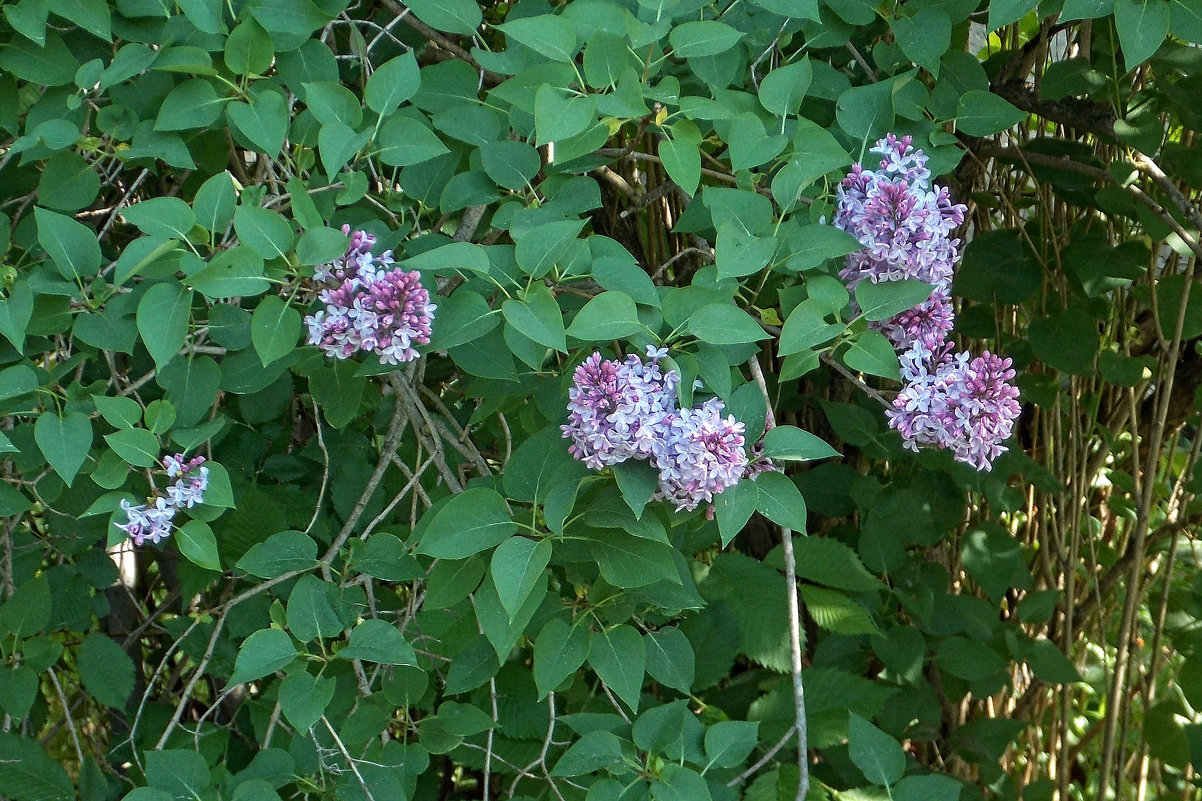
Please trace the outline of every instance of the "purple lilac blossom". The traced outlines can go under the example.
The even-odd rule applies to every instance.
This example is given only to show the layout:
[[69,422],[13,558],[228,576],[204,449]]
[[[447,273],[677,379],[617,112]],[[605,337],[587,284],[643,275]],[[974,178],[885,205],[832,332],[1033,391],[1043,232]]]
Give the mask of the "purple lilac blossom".
[[594,353],[576,368],[568,395],[568,422],[561,427],[572,456],[595,470],[631,459],[648,460],[659,473],[658,499],[672,501],[678,509],[693,510],[739,480],[773,468],[769,461],[758,456],[753,465],[746,452],[743,425],[730,416],[723,418],[724,403],[716,397],[693,409],[678,409],[676,391],[681,377],[674,371],[662,372],[658,361],[666,355],[666,349],[647,348],[648,362],[633,354],[623,362],[603,359],[600,353]]
[[170,535],[172,528],[172,520],[176,512],[176,507],[160,496],[152,504],[132,505],[125,499],[121,499],[120,506],[125,513],[127,520],[126,524],[117,524],[118,528],[126,532],[136,547],[148,541],[156,544]]
[[736,483],[743,477],[749,462],[745,448],[744,425],[732,416],[722,417],[724,406],[721,400],[714,398],[695,408],[682,410],[671,420],[663,453],[654,461],[659,473],[659,497],[673,502],[678,509],[692,510],[702,503],[711,504],[715,496]]
[[146,504],[134,505],[124,498],[119,504],[126,516],[126,523],[115,525],[130,537],[137,547],[148,541],[156,544],[171,535],[172,522],[177,511],[182,508],[190,509],[197,504],[203,503],[203,497],[208,485],[209,469],[202,464],[207,460],[201,455],[186,460],[183,453],[164,456],[163,461],[164,471],[168,478],[177,479],[166,490],[166,497],[149,497]]
[[[384,364],[398,364],[419,358],[415,345],[430,343],[432,317],[437,307],[430,303],[429,292],[420,284],[420,272],[394,269],[391,250],[374,257],[371,250],[377,240],[363,231],[355,231],[344,256],[316,272],[316,279],[339,283],[337,287],[323,289],[318,295],[326,308],[304,318],[309,330],[308,342],[317,346],[329,356],[345,360],[360,351],[375,353]],[[343,226],[344,233],[349,233],[349,226]]]
[[853,291],[863,279],[876,283],[905,279],[918,279],[936,287],[927,302],[914,311],[873,326],[883,331],[900,350],[908,347],[919,337],[930,347],[937,347],[951,327],[952,310],[948,290],[960,249],[960,241],[950,235],[964,221],[965,205],[951,203],[947,188],[932,186],[924,152],[911,147],[911,138],[891,135],[877,142],[871,152],[882,154],[879,170],[866,170],[857,163],[839,187],[834,225],[853,235],[864,247],[849,256],[840,274]]
[[574,374],[574,386],[569,389],[568,424],[561,426],[564,437],[572,440],[568,452],[594,470],[633,458],[648,459],[662,448],[666,419],[676,411],[676,392],[679,376],[675,371],[661,372],[658,361],[667,351],[648,348],[649,363],[632,354],[623,362],[602,359],[601,353],[595,353],[578,366]]
[[951,450],[955,459],[971,465],[978,470],[991,470],[993,461],[1008,449],[1000,443],[1009,437],[1021,409],[1018,389],[1009,382],[1015,377],[1011,360],[986,352],[975,358],[968,352],[952,353],[948,344],[935,353],[918,344],[901,354],[902,373],[907,384],[893,401],[893,408],[886,412],[890,426],[900,432],[907,448],[917,452],[919,445],[929,444]]

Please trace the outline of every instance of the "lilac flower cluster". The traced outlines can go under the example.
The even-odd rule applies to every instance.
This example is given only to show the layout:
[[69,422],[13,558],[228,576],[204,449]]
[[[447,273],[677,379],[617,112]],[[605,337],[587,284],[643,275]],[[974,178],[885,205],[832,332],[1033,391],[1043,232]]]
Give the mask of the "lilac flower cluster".
[[[569,389],[568,424],[561,426],[565,438],[571,439],[570,454],[594,470],[635,458],[649,461],[659,472],[658,500],[670,500],[678,509],[693,510],[744,477],[751,466],[745,449],[744,426],[732,416],[723,417],[724,403],[716,398],[690,409],[678,408],[676,390],[681,377],[674,371],[661,372],[659,364],[667,349],[647,348],[648,362],[633,354],[623,362],[603,359],[600,353],[594,353],[575,369],[573,387]],[[766,468],[757,460],[755,473]]]
[[164,457],[163,464],[167,477],[176,479],[166,490],[166,497],[151,497],[146,504],[134,505],[124,498],[119,504],[126,517],[126,524],[115,524],[130,537],[137,547],[148,541],[156,544],[171,535],[173,519],[180,508],[189,509],[203,502],[203,497],[208,485],[209,469],[203,465],[205,458],[200,455],[187,460],[182,453]]
[[317,346],[329,356],[345,360],[359,351],[375,353],[384,364],[398,364],[416,359],[419,355],[414,345],[430,343],[432,319],[437,306],[431,304],[428,291],[421,285],[419,271],[406,272],[394,267],[391,250],[374,257],[375,238],[363,230],[351,233],[348,224],[342,230],[351,237],[346,254],[316,271],[316,280],[338,285],[321,290],[318,297],[326,308],[304,318],[309,331],[308,342]]
[[955,458],[980,470],[990,470],[994,459],[1007,450],[1001,443],[1009,437],[1020,411],[1011,360],[985,352],[976,358],[967,352],[955,352],[947,338],[955,321],[949,290],[955,264],[960,254],[960,241],[950,234],[964,219],[965,206],[951,203],[946,188],[932,188],[925,153],[911,147],[911,138],[888,135],[871,150],[882,155],[879,171],[864,170],[858,163],[840,186],[835,224],[857,238],[865,248],[849,256],[841,275],[853,290],[863,279],[876,283],[914,277],[935,286],[926,301],[877,325],[900,351],[901,374],[905,385],[886,414],[891,426],[902,434],[906,447],[917,452],[920,445],[932,445],[951,450]]
[[920,340],[932,349],[938,347],[952,327],[952,309],[949,289],[954,267],[960,256],[960,241],[950,235],[964,221],[965,205],[952,203],[946,187],[933,187],[925,153],[911,147],[911,137],[898,138],[890,134],[871,150],[882,155],[879,171],[867,170],[857,163],[838,189],[838,206],[833,224],[856,237],[864,248],[850,255],[840,275],[852,290],[863,280],[878,283],[910,278],[932,284],[935,288],[927,300],[917,308],[876,325],[901,350]]

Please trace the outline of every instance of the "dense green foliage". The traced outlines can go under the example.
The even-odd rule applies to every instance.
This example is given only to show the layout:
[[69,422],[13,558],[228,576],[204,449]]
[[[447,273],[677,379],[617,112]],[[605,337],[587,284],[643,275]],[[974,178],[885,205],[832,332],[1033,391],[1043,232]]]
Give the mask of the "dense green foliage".
[[[1202,592],[1193,537],[1202,297],[1194,291],[1202,168],[1194,146],[1202,65],[1202,12],[1193,0],[575,0],[485,4],[466,0],[18,0],[0,17],[0,453],[0,710],[0,796],[17,801],[219,799],[793,799],[808,772],[811,798],[908,800],[1197,797],[1202,748]],[[836,183],[888,131],[912,135],[956,200],[970,204],[965,257],[954,282],[959,338],[1014,357],[1026,409],[1008,453],[982,474],[937,451],[907,452],[882,415],[899,375],[894,348],[867,323],[914,302],[902,285],[856,307],[836,274],[857,241],[830,225]],[[560,431],[573,369],[590,353],[640,353],[647,344],[668,346],[686,404],[717,395],[781,467],[719,495],[712,518],[652,499],[656,476],[642,463],[593,472],[571,458]],[[318,308],[313,270],[344,253],[344,225],[369,231],[422,279],[438,309],[422,359],[399,366],[327,357],[307,342],[303,318]],[[144,502],[166,453],[205,455],[210,487],[164,543],[131,547],[120,501]],[[790,626],[790,601],[800,596],[801,630]]]

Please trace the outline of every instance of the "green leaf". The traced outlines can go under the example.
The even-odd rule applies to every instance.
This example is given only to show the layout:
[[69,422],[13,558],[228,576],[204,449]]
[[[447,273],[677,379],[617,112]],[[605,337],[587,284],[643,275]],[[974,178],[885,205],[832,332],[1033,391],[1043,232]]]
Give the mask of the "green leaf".
[[591,632],[588,660],[600,679],[635,712],[638,708],[645,667],[646,654],[643,639],[633,627],[623,624],[604,631]]
[[265,293],[272,286],[264,273],[264,259],[248,246],[238,246],[217,252],[207,266],[184,279],[188,284],[211,300],[235,297],[251,297]]
[[577,95],[546,83],[536,91],[534,112],[536,136],[536,145],[542,145],[570,138],[584,132],[596,119],[596,101],[593,95]]
[[550,540],[535,541],[524,537],[512,537],[499,545],[493,553],[490,567],[494,585],[501,603],[508,615],[510,622],[514,619],[549,563],[552,547]]
[[196,223],[196,218],[191,207],[179,198],[171,197],[159,197],[145,200],[123,209],[121,214],[128,220],[148,235],[186,240],[188,233]]
[[1123,52],[1124,62],[1128,71],[1147,61],[1159,48],[1169,31],[1170,19],[1170,4],[1162,0],[1115,0],[1114,11],[1114,22]]
[[813,68],[807,56],[797,62],[777,68],[768,73],[760,83],[758,97],[762,106],[771,113],[782,117],[796,114],[811,84],[813,73]]
[[867,280],[860,282],[856,289],[856,300],[865,319],[872,321],[886,320],[900,313],[914,308],[927,300],[934,286],[915,279],[903,279],[894,281],[884,281],[877,283]]
[[567,330],[568,334],[578,339],[586,341],[603,341],[624,338],[647,330],[638,319],[637,307],[629,295],[618,291],[605,291],[592,298],[576,315]]
[[583,227],[585,221],[576,219],[542,224],[515,235],[516,240],[515,257],[518,265],[526,274],[535,279],[542,278],[558,263],[563,259]]
[[669,581],[677,584],[681,582],[672,553],[671,547],[657,541],[633,536],[617,531],[605,531],[603,536],[590,543],[590,548],[603,577],[613,585],[629,589],[646,586],[661,581]]
[[540,282],[531,287],[525,300],[507,299],[502,305],[502,312],[507,322],[522,334],[535,342],[562,352],[567,351],[562,315],[559,305],[548,289]]
[[14,283],[9,290],[7,298],[0,300],[0,332],[19,352],[24,350],[25,332],[33,314],[33,294],[27,281],[19,280]]
[[746,233],[737,222],[722,223],[718,231],[716,246],[716,266],[719,279],[737,278],[758,273],[770,262],[777,246],[776,238],[767,236],[757,237]]
[[725,52],[735,46],[744,34],[736,29],[722,22],[709,20],[685,22],[675,27],[669,35],[669,42],[676,57],[683,58],[718,55]]
[[80,64],[58,33],[54,31],[47,31],[44,45],[24,39],[19,39],[9,42],[0,51],[0,67],[21,79],[36,85],[51,87],[71,83]]
[[150,786],[167,792],[177,799],[197,799],[210,787],[211,775],[204,757],[197,751],[190,748],[177,749],[155,750],[147,751],[145,757],[145,774]]
[[233,217],[235,229],[241,242],[251,247],[265,259],[284,258],[293,245],[295,236],[292,225],[281,215],[272,210],[256,206],[238,206],[235,211]]
[[1031,349],[1039,359],[1061,371],[1079,375],[1090,375],[1094,368],[1094,359],[1101,344],[1097,327],[1092,317],[1079,306],[1072,306],[1067,309],[1032,321],[1029,327]]
[[253,345],[264,367],[287,355],[293,351],[302,333],[301,313],[276,295],[267,295],[259,304],[252,315],[251,332]]
[[367,106],[383,117],[389,115],[403,103],[413,97],[420,85],[420,73],[416,59],[412,52],[407,52],[388,61],[376,68],[367,81],[364,92],[364,100]]
[[229,680],[229,685],[249,682],[266,676],[289,665],[298,654],[291,637],[281,629],[271,628],[254,632],[241,643],[235,663],[235,669]]
[[5,769],[0,771],[0,795],[13,801],[72,801],[76,797],[72,783],[62,765],[50,757],[36,741],[8,733],[0,733],[0,764],[5,765]]
[[186,341],[191,313],[192,292],[173,282],[162,282],[150,287],[139,302],[136,318],[138,330],[144,344],[156,365],[160,370],[175,357]]
[[644,509],[653,496],[658,486],[658,477],[656,471],[644,461],[629,460],[613,466],[616,481],[623,499],[634,514],[636,519],[641,519]]
[[43,206],[66,211],[77,211],[92,203],[99,191],[99,176],[89,163],[73,151],[62,151],[44,162],[41,176],[38,183],[38,202]]
[[312,538],[303,532],[294,530],[288,530],[273,534],[264,541],[254,545],[238,561],[236,566],[250,574],[262,578],[274,578],[285,573],[315,567],[317,558],[317,545]]
[[207,179],[197,191],[192,205],[199,224],[212,233],[217,234],[223,232],[231,220],[236,206],[237,198],[233,176],[227,171],[222,171]]
[[559,618],[552,618],[543,628],[534,644],[534,655],[533,676],[540,698],[546,696],[583,665],[588,655],[590,639],[587,624],[572,625]]
[[603,768],[623,762],[622,743],[612,731],[596,730],[587,733],[574,743],[559,759],[549,774],[553,777],[567,777],[578,776],[599,771]]
[[333,697],[338,683],[331,677],[316,677],[306,672],[298,672],[285,677],[279,687],[278,698],[280,710],[291,725],[299,732],[308,732],[321,718]]
[[142,408],[136,401],[131,398],[120,396],[94,396],[92,398],[98,410],[107,422],[117,428],[131,428],[139,423],[142,417]]
[[989,5],[987,24],[987,32],[992,32],[1003,26],[1010,24],[1019,20],[1028,13],[1035,9],[1040,0],[996,0]]
[[870,142],[880,137],[893,126],[895,115],[892,97],[894,81],[887,80],[866,85],[849,88],[840,94],[836,103],[836,118],[841,128],[855,140]]
[[698,143],[680,137],[673,139],[664,139],[659,142],[658,153],[662,164],[671,179],[687,194],[691,196],[695,194],[701,179],[701,157]]
[[128,464],[135,467],[151,468],[157,463],[160,447],[158,438],[148,430],[130,427],[114,433],[105,435],[105,440],[117,455]]
[[358,365],[354,362],[343,360],[336,360],[332,364],[322,367],[312,374],[309,379],[309,387],[313,398],[321,408],[328,422],[335,428],[341,428],[353,420],[358,412],[363,393],[367,383],[367,378],[357,375]]
[[27,664],[21,664],[14,667],[0,666],[0,706],[16,721],[23,721],[39,696],[39,675]]
[[314,575],[306,575],[301,577],[293,588],[287,603],[287,624],[290,631],[300,642],[309,642],[319,638],[329,638],[338,636],[343,631],[343,625],[335,610],[333,599],[338,591],[334,585],[325,583]]
[[950,776],[940,775],[910,775],[902,778],[892,789],[892,797],[894,801],[958,801],[964,785]]
[[508,21],[497,27],[518,42],[529,47],[553,61],[564,62],[572,62],[578,49],[578,44],[575,29],[571,22],[563,17],[547,14]]
[[1002,98],[985,90],[970,90],[960,97],[957,112],[957,129],[971,136],[983,137],[992,135],[1008,129],[1026,118],[1027,113],[1017,108]]
[[882,585],[866,568],[854,550],[838,540],[826,537],[794,537],[794,550],[797,563],[796,570],[798,577],[813,583],[855,592],[868,592],[881,589]]
[[51,611],[51,594],[48,580],[44,573],[18,585],[15,591],[0,607],[0,629],[17,638],[31,637],[42,631],[49,624]]
[[462,559],[500,544],[516,531],[517,525],[511,520],[503,498],[494,490],[482,487],[472,487],[454,496],[447,504],[437,511],[424,532],[417,552],[441,559]]
[[489,307],[487,301],[480,295],[474,292],[460,289],[449,297],[439,299],[437,316],[433,324],[433,332],[430,349],[434,351],[444,350],[475,340],[495,328],[500,320],[500,314]]
[[407,116],[394,115],[385,122],[379,133],[380,149],[377,156],[383,163],[392,166],[404,167],[426,162],[450,151],[428,126]]
[[219,97],[216,90],[211,82],[202,78],[194,78],[183,82],[174,88],[162,101],[154,125],[154,131],[178,131],[205,128],[217,121],[228,98]]
[[707,729],[705,736],[705,751],[710,765],[725,768],[738,766],[748,757],[758,742],[759,721],[747,721],[727,720],[718,722]]
[[897,741],[857,714],[852,712],[849,719],[848,740],[849,755],[852,761],[860,770],[868,781],[878,786],[889,786],[895,784],[905,772],[905,754],[901,746]]
[[338,122],[352,128],[358,127],[362,121],[362,107],[357,97],[347,88],[338,82],[330,81],[322,81],[302,84],[305,91],[305,102],[313,116],[323,125]]
[[863,332],[847,351],[843,355],[843,362],[852,370],[900,381],[900,372],[897,354],[889,340],[877,330],[868,330]]
[[870,613],[862,606],[853,601],[840,591],[804,585],[801,589],[803,599],[807,612],[819,626],[833,633],[850,636],[880,633]]
[[665,627],[646,635],[644,639],[646,650],[646,671],[651,678],[660,683],[686,694],[690,692],[695,676],[695,655],[689,640],[677,627]]
[[5,5],[3,9],[4,16],[16,31],[34,42],[39,46],[44,46],[46,39],[46,26],[48,14],[48,8],[45,0],[21,0],[21,2]]
[[537,150],[532,145],[521,141],[506,140],[480,145],[481,162],[487,175],[500,186],[516,191],[524,190],[537,175],[542,167],[541,158]]
[[342,169],[371,140],[372,132],[368,129],[359,134],[352,128],[338,121],[333,121],[322,126],[318,136],[318,143],[323,169],[332,180]]
[[688,324],[689,331],[702,342],[714,345],[727,345],[749,343],[770,337],[750,315],[739,307],[729,303],[713,303],[702,307],[693,313]]
[[474,0],[417,0],[406,4],[413,13],[423,22],[437,30],[469,36],[474,35],[482,20],[480,5]]
[[838,457],[840,453],[820,438],[811,433],[791,425],[780,425],[766,432],[764,440],[764,456],[773,459],[796,461],[806,461]]
[[371,618],[359,623],[351,632],[349,639],[349,646],[338,652],[338,657],[388,665],[404,665],[417,666],[417,657],[413,648],[395,626],[381,619]]
[[81,642],[77,655],[77,665],[82,683],[94,699],[105,706],[120,709],[124,708],[134,688],[135,680],[135,670],[133,662],[123,649],[111,638],[93,630]]
[[1083,680],[1075,665],[1059,650],[1055,643],[1045,638],[1040,638],[1031,641],[1027,649],[1026,659],[1032,670],[1041,681],[1053,684],[1074,683]]
[[208,524],[200,520],[191,520],[178,528],[175,534],[175,538],[181,554],[194,564],[205,569],[217,571],[222,570],[215,536]]
[[722,546],[726,547],[737,534],[741,532],[755,510],[758,500],[758,487],[754,481],[741,481],[729,487],[714,498],[714,505]]
[[251,17],[238,24],[226,40],[224,48],[224,60],[228,68],[237,75],[247,76],[266,73],[270,68],[275,56],[270,37],[261,25]]
[[930,72],[938,78],[941,57],[948,50],[951,40],[952,22],[945,8],[933,7],[921,9],[912,16],[901,17],[891,21],[891,26],[898,44],[907,57]]
[[254,97],[251,104],[240,102],[231,102],[226,108],[226,113],[230,121],[266,156],[273,158],[279,154],[287,134],[289,122],[289,112],[286,99],[278,92],[270,90],[262,90]]
[[804,532],[806,523],[806,506],[800,491],[790,478],[779,472],[765,472],[754,479],[759,491],[756,509],[763,515],[777,524],[794,531]]
[[35,441],[50,465],[69,487],[89,454],[93,435],[91,424],[86,415],[78,412],[68,412],[62,416],[46,411],[39,415],[34,427]]
[[54,262],[61,275],[69,280],[95,275],[100,268],[101,254],[96,232],[71,218],[39,207],[34,207],[34,215],[38,232],[38,242]]
[[829,259],[838,258],[861,249],[861,244],[849,234],[830,225],[808,225],[801,231],[800,246],[791,253],[788,262],[788,268],[797,271],[804,271],[821,265]]

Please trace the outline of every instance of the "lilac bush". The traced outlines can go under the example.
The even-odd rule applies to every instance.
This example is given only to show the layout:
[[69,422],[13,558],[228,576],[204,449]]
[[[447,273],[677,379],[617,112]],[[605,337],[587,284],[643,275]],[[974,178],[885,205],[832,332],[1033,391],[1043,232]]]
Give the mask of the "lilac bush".
[[921,444],[949,449],[956,459],[986,472],[1007,448],[1000,443],[1008,438],[1021,409],[1010,360],[986,352],[975,358],[967,351],[955,353],[947,339],[955,322],[949,287],[960,252],[960,240],[950,236],[964,220],[965,205],[952,203],[946,188],[932,186],[924,152],[911,146],[911,138],[888,135],[870,151],[882,155],[879,170],[866,170],[857,163],[839,187],[835,225],[856,237],[864,248],[849,255],[840,275],[853,290],[864,279],[876,283],[913,278],[934,285],[929,297],[917,306],[876,325],[898,348],[904,386],[887,412],[888,423],[902,435],[906,447],[916,452]]
[[[359,352],[375,353],[383,364],[398,364],[416,359],[419,355],[414,345],[429,344],[431,333],[431,324],[437,307],[431,303],[428,291],[421,285],[419,271],[406,272],[394,267],[391,250],[374,257],[371,249],[376,243],[376,239],[363,230],[352,233],[346,254],[315,272],[315,280],[338,284],[321,290],[318,297],[326,308],[304,318],[309,331],[308,343],[316,345],[328,356],[345,360]],[[349,235],[349,225],[342,230]]]

